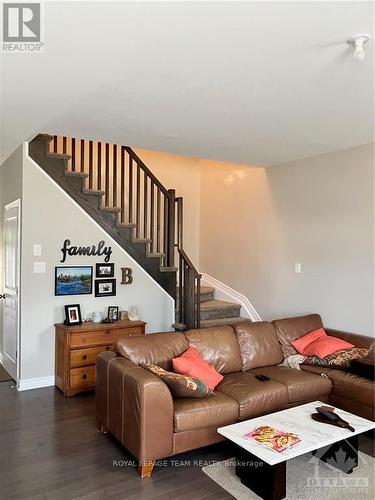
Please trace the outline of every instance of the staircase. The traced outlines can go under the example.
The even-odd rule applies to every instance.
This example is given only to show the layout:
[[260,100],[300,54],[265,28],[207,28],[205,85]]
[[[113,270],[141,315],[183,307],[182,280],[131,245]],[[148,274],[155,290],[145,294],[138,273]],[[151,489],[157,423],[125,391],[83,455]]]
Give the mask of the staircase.
[[215,288],[207,286],[201,286],[200,293],[200,303],[201,307],[200,322],[200,327],[203,328],[226,325],[233,325],[245,321],[249,321],[249,319],[240,316],[240,311],[241,307],[239,303],[234,303],[221,300],[215,300],[214,296],[215,294]]
[[99,225],[159,283],[176,302],[176,318],[175,329],[181,331],[192,328],[209,327],[221,324],[232,324],[240,321],[240,305],[214,299],[214,289],[209,287],[201,287],[201,276],[185,253],[183,245],[183,198],[175,196],[175,190],[166,189],[130,147],[62,136],[39,134],[29,144],[29,154],[37,164],[67,192]]

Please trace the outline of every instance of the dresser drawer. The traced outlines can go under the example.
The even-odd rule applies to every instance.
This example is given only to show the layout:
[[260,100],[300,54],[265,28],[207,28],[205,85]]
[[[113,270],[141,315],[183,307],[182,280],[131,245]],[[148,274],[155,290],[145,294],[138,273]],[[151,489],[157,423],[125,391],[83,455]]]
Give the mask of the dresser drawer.
[[94,364],[95,364],[96,360],[96,356],[101,352],[108,350],[114,350],[111,344],[107,346],[96,347],[92,348],[80,349],[70,351],[70,367],[72,368]]
[[110,345],[119,338],[125,336],[142,334],[142,327],[133,327],[135,328],[117,329],[111,329],[99,331],[95,331],[82,333],[71,333],[71,348],[75,348],[88,346],[103,345]]
[[95,366],[89,366],[85,367],[79,368],[74,368],[70,370],[70,386],[72,389],[77,388],[86,387],[95,385]]

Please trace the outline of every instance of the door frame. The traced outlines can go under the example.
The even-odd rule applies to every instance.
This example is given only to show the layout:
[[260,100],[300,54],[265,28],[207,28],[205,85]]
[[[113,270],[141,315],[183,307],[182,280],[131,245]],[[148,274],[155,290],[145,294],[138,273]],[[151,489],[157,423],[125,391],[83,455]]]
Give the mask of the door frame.
[[[17,351],[16,366],[17,373],[16,383],[18,388],[20,377],[20,331],[21,321],[20,314],[21,310],[20,305],[21,273],[21,199],[17,198],[16,200],[3,206],[3,226],[2,230],[3,234],[3,241],[5,245],[5,215],[6,211],[16,207],[17,211],[18,224],[17,233],[17,251],[18,285],[17,315],[18,316],[16,336],[16,347]],[[4,291],[5,289],[5,246],[4,247],[2,258],[4,264],[3,267]],[[2,323],[2,340],[4,340],[4,308],[3,306]],[[4,356],[1,351],[1,357],[3,360]]]

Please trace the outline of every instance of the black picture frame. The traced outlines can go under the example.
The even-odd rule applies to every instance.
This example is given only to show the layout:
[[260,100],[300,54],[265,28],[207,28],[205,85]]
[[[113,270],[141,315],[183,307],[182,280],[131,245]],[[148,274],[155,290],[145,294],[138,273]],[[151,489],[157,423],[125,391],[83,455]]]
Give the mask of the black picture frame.
[[119,320],[119,306],[109,306],[108,309],[108,314],[107,316],[109,320],[114,322]]
[[79,304],[73,304],[69,305],[65,305],[64,307],[65,311],[65,319],[64,324],[69,326],[80,325],[82,324],[82,318],[81,309]]
[[96,266],[96,278],[113,278],[114,276],[114,263],[97,263]]
[[[84,295],[92,294],[93,286],[93,266],[55,266],[55,296]],[[84,276],[86,271],[88,279],[78,279],[79,275]],[[77,280],[73,280],[76,275]]]
[[[95,297],[106,297],[115,296],[116,294],[116,279],[102,279],[100,280],[96,279],[95,282]],[[104,289],[106,285],[109,285],[109,291],[105,291],[102,289]]]

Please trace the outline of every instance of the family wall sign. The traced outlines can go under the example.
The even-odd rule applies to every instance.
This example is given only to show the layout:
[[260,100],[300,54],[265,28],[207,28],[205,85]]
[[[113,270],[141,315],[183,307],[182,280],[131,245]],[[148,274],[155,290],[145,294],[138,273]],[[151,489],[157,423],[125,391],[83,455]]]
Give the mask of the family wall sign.
[[68,239],[66,239],[61,250],[63,256],[60,262],[63,263],[66,261],[67,256],[104,256],[104,260],[106,263],[110,261],[110,259],[112,252],[112,248],[105,245],[105,241],[101,240],[97,245],[79,246],[71,245],[71,241]]

